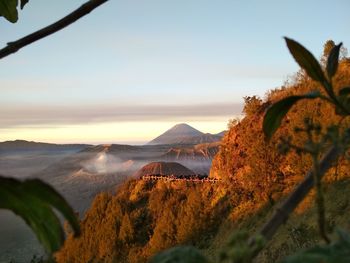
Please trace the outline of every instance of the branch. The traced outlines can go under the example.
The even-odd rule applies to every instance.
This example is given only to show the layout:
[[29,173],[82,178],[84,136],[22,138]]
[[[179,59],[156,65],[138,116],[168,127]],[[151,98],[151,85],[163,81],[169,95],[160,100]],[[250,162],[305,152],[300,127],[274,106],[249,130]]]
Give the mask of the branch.
[[7,43],[7,46],[1,49],[0,50],[0,59],[1,59],[11,54],[16,52],[20,49],[36,41],[46,37],[60,30],[73,23],[82,17],[94,10],[94,9],[108,1],[109,0],[90,0],[71,13],[54,23],[15,41]]
[[[259,251],[256,246],[256,236],[262,236],[267,242],[271,239],[281,225],[285,223],[291,213],[297,206],[305,197],[309,192],[314,184],[313,170],[312,169],[307,173],[306,177],[280,206],[280,207],[276,209],[270,220],[265,224],[255,237],[251,238],[248,243],[251,248],[256,249],[254,252],[255,256]],[[338,147],[332,146],[322,159],[320,163],[320,180],[332,165],[337,158],[340,153],[340,149]]]

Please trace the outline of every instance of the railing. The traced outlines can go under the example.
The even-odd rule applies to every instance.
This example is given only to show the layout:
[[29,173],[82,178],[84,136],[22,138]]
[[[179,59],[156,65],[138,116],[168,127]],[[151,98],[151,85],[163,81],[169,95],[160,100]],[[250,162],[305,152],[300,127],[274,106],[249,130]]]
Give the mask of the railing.
[[215,183],[221,180],[214,178],[210,178],[206,175],[186,176],[188,175],[166,175],[152,174],[150,175],[145,175],[140,178],[143,180],[148,180],[146,181],[153,180],[173,181],[188,181],[196,183],[202,183],[206,182]]

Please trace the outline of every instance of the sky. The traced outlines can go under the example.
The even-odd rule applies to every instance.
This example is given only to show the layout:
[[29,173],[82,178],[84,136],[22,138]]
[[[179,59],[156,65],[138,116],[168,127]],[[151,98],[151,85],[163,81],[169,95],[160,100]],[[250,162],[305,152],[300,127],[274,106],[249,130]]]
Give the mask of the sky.
[[[19,139],[60,143],[120,143],[141,144],[154,138],[175,124],[185,122],[204,132],[217,133],[226,129],[228,120],[242,115],[243,97],[257,95],[263,97],[268,90],[282,86],[288,77],[298,70],[284,43],[283,35],[299,41],[320,58],[325,40],[332,39],[337,43],[342,41],[345,47],[350,48],[349,17],[350,1],[298,0],[285,1],[275,0],[219,1],[205,0],[110,0],[79,21],[57,33],[35,43],[0,61],[0,141]],[[31,0],[19,14],[19,21],[14,25],[0,17],[0,48],[6,44],[54,22],[80,6],[84,1],[61,0],[57,1]]]

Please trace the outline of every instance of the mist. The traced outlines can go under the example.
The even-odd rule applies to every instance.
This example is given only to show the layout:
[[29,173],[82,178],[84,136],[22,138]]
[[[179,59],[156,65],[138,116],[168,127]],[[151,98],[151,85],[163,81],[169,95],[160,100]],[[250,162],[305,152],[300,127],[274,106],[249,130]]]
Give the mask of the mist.
[[71,154],[72,154],[72,151],[53,151],[49,152],[45,151],[39,151],[35,152],[31,151],[29,152],[23,152],[5,153],[0,153],[0,170],[2,175],[9,176],[15,178],[22,179],[27,178],[36,173],[42,170],[52,164],[60,161]]
[[131,173],[136,170],[140,167],[146,163],[144,162],[138,161],[130,159],[128,160],[124,160],[114,155],[105,152],[101,152],[91,159],[86,161],[81,162],[81,165],[84,170],[90,173],[105,174],[126,172],[130,171]]

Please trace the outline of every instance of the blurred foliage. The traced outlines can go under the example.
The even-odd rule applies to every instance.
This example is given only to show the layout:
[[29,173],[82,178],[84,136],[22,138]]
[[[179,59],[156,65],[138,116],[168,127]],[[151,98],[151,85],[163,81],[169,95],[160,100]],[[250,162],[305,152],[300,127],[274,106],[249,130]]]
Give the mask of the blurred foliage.
[[79,234],[79,223],[72,209],[61,195],[56,192],[52,187],[41,181],[36,179],[26,180],[22,182],[16,179],[8,178],[0,176],[0,208],[10,210],[21,217],[35,233],[38,239],[43,245],[49,255],[56,251],[62,246],[64,239],[64,233],[60,222],[53,209],[55,209],[60,212],[68,220],[74,231],[74,235]]
[[283,263],[297,263],[301,262],[306,263],[321,263],[319,262],[328,263],[345,263],[350,262],[350,235],[346,232],[338,229],[338,240],[335,241],[328,245],[324,245],[322,246],[318,245],[309,249],[298,252],[293,255],[288,257],[281,262]]
[[[18,18],[18,0],[0,0],[0,16],[4,17],[4,18],[13,23],[17,22]],[[23,9],[23,7],[30,1],[28,0],[20,0],[20,8]]]

